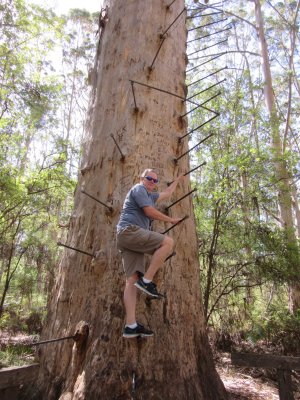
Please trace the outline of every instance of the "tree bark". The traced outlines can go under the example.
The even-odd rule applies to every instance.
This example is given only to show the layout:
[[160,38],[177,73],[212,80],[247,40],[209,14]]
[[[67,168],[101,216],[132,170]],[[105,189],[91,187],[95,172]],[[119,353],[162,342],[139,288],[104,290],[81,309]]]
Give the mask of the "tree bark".
[[[188,149],[187,141],[178,142],[178,137],[184,133],[187,124],[179,116],[185,112],[185,104],[180,98],[134,83],[135,103],[129,78],[185,97],[185,59],[186,33],[184,13],[169,31],[153,66],[152,72],[149,68],[161,43],[159,34],[165,31],[184,8],[184,0],[176,1],[169,9],[162,0],[132,0],[122,1],[112,0],[108,3],[107,15],[101,18],[102,28],[95,67],[81,172],[75,196],[75,203],[67,241],[67,245],[95,254],[95,258],[69,249],[65,250],[57,272],[57,278],[49,306],[49,315],[43,334],[43,339],[72,335],[77,324],[84,319],[89,325],[89,336],[83,355],[76,357],[77,348],[69,340],[41,347],[41,369],[33,398],[61,399],[180,399],[219,400],[227,398],[224,387],[215,369],[208,341],[200,293],[197,238],[191,198],[187,197],[170,209],[170,215],[181,216],[187,214],[191,217],[169,232],[176,242],[176,255],[170,259],[156,277],[159,289],[167,295],[167,300],[153,300],[148,306],[142,294],[138,298],[138,320],[154,329],[155,336],[146,340],[125,339],[121,336],[124,323],[123,290],[125,279],[115,241],[115,228],[126,193],[138,178],[143,169],[150,167],[156,169],[162,189],[179,174],[189,170],[188,158],[184,156],[176,166],[172,160]],[[189,182],[184,182],[176,190],[176,198],[180,198],[190,190]],[[112,212],[81,192],[81,188],[112,208]],[[170,224],[159,223],[153,229],[163,232]],[[111,136],[113,134],[125,157],[124,162]]]

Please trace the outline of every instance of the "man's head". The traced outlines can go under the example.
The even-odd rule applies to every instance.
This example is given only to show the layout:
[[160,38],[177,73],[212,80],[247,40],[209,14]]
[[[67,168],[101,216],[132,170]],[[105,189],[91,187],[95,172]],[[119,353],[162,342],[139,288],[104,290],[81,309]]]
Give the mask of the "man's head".
[[141,183],[146,187],[147,191],[151,192],[155,189],[156,185],[158,182],[158,177],[154,170],[150,169],[145,169],[141,175]]

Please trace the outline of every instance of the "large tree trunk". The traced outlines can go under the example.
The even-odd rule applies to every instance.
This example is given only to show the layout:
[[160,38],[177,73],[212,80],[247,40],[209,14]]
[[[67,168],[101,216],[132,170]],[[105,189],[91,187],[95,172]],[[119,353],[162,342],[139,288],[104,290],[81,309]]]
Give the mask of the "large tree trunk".
[[283,228],[285,232],[287,243],[291,250],[290,256],[291,260],[291,267],[294,273],[294,278],[293,282],[290,286],[291,302],[290,307],[290,311],[294,313],[300,306],[300,292],[299,269],[299,259],[296,254],[298,246],[294,224],[292,198],[290,176],[284,154],[282,142],[280,135],[278,111],[277,113],[272,81],[272,77],[267,44],[264,31],[264,26],[260,0],[253,0],[255,4],[255,11],[257,27],[261,48],[263,65],[263,69],[265,81],[265,98],[271,124],[271,134],[273,157],[278,190],[278,202],[280,210],[280,217],[283,222]]
[[[91,103],[80,178],[75,196],[75,204],[67,242],[69,246],[97,254],[95,258],[70,250],[65,250],[58,271],[57,280],[49,306],[49,316],[43,335],[44,339],[73,335],[79,321],[87,321],[90,331],[86,347],[80,349],[69,340],[46,345],[41,348],[41,369],[39,377],[40,398],[49,400],[56,399],[182,399],[222,400],[227,398],[223,385],[215,370],[207,336],[200,295],[198,255],[198,247],[191,198],[186,198],[170,209],[170,214],[177,216],[189,214],[190,218],[169,232],[176,242],[176,255],[166,262],[156,279],[159,289],[167,294],[167,300],[154,300],[148,306],[142,294],[138,299],[138,320],[154,329],[155,337],[146,339],[125,339],[121,336],[124,323],[123,290],[125,279],[115,241],[115,229],[125,195],[145,167],[152,167],[157,171],[162,189],[180,173],[190,170],[187,157],[181,158],[179,167],[174,165],[173,158],[187,150],[187,142],[179,144],[177,138],[185,132],[179,116],[185,112],[185,104],[177,97],[135,84],[136,111],[129,78],[175,93],[180,97],[185,97],[185,52],[186,32],[184,14],[172,28],[162,46],[152,71],[148,70],[160,45],[160,35],[183,10],[184,0],[177,1],[168,9],[162,0],[126,0],[110,0],[106,20],[104,17],[96,63]],[[81,192],[81,188],[113,208],[112,212]],[[189,183],[183,183],[176,192],[176,198],[180,198],[190,190]],[[125,156],[124,162],[112,138],[112,133]],[[157,231],[164,231],[170,225],[162,224],[154,226]]]

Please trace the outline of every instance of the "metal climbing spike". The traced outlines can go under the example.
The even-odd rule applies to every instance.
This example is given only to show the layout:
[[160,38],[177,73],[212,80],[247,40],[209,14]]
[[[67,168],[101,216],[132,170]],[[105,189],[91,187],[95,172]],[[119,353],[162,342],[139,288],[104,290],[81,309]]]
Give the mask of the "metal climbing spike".
[[161,233],[164,234],[165,234],[174,228],[179,224],[181,223],[188,218],[190,217],[188,216],[186,216],[181,219],[181,220],[174,224],[166,230],[163,232]]
[[135,107],[134,109],[136,113],[138,111],[138,107],[137,106],[135,94],[134,87],[134,82],[132,81],[130,81],[132,90],[133,96]]
[[187,43],[190,43],[195,41],[200,40],[207,37],[212,36],[217,34],[222,33],[226,31],[231,29],[231,27],[227,27],[229,28],[226,28],[222,30],[220,30],[216,32],[214,32],[210,34],[204,35],[206,36],[202,36],[198,38],[197,38],[187,41]]
[[204,25],[203,25],[189,29],[188,32],[190,32],[198,29],[203,28],[207,26],[212,25],[217,23],[226,21],[229,18],[226,18],[216,21],[211,22]]
[[187,85],[187,87],[191,86],[203,80],[207,79],[207,78],[216,74],[222,71],[223,70],[229,68],[226,66],[218,70],[213,72],[206,76],[202,78],[197,80],[198,81],[191,82],[191,83]]
[[[200,94],[204,93],[205,91],[209,90],[214,87],[222,83],[228,79],[224,78],[223,80],[219,81],[216,83],[202,90],[203,91],[198,92],[195,94],[186,99],[188,101],[197,96]],[[209,100],[211,100],[210,98]]]
[[100,204],[107,208],[110,212],[113,212],[113,208],[110,206],[109,206],[98,199],[92,195],[88,193],[84,190],[82,188],[81,192],[91,198],[96,201]]
[[54,339],[44,340],[46,341],[34,342],[27,345],[31,346],[36,346],[50,343],[66,340],[71,339],[75,340],[75,335],[71,336],[68,336]]
[[59,246],[63,246],[64,247],[78,252],[89,256],[91,257],[95,257],[95,255],[93,254],[80,249],[73,247],[70,246],[62,243],[61,242],[57,242],[58,247]]
[[124,161],[125,157],[120,148],[117,142],[116,141],[116,140],[113,135],[114,134],[109,135],[111,136],[113,140],[121,155],[121,161]]
[[194,146],[184,153],[182,154],[178,157],[174,159],[175,164],[176,163],[183,157],[189,153],[201,144],[205,142],[207,140],[215,134],[212,133],[206,137],[199,142]]
[[[185,198],[187,197],[196,191],[198,190],[195,188],[180,198],[179,199],[168,206],[166,207],[166,211],[167,211],[173,206],[181,201]],[[172,256],[172,255],[168,257],[168,258]]]
[[219,114],[218,114],[214,116],[200,125],[188,132],[184,135],[183,136],[178,138],[179,143],[181,143],[182,139],[184,139],[184,138],[197,130],[219,116]]

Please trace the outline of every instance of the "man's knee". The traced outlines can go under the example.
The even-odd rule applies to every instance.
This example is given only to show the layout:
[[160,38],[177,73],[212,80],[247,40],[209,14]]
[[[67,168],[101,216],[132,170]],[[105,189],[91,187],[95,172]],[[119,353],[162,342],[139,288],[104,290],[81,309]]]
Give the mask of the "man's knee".
[[126,286],[130,285],[130,286],[134,285],[134,284],[139,278],[137,274],[138,273],[135,273],[131,276],[126,278]]
[[164,241],[163,239],[162,245],[166,245],[171,249],[173,249],[174,244],[174,240],[170,237],[169,236],[165,236]]

